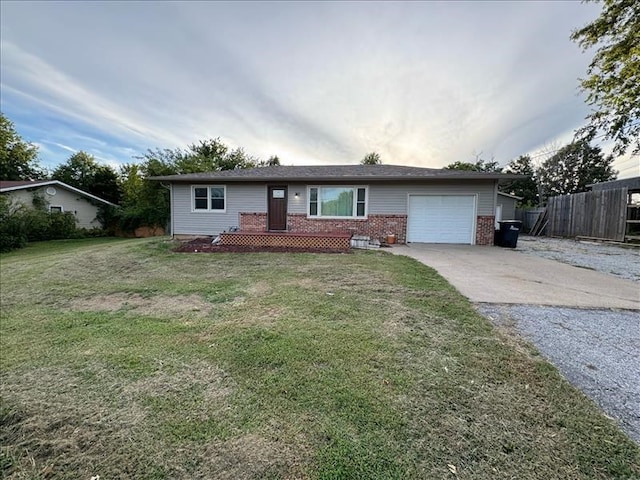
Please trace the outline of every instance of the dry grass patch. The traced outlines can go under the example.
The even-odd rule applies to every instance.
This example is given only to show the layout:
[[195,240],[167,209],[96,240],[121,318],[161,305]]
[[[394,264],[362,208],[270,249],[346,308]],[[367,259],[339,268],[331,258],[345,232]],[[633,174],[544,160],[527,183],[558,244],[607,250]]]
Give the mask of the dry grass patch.
[[305,464],[308,460],[307,455],[298,448],[291,445],[281,439],[272,439],[256,434],[248,434],[220,443],[214,443],[206,445],[202,453],[203,463],[194,474],[194,478],[212,478],[226,480],[275,478],[290,479],[306,479]]
[[212,311],[212,304],[203,300],[200,295],[178,295],[174,296],[158,295],[150,297],[143,297],[138,294],[115,293],[106,295],[98,295],[72,300],[68,305],[69,309],[75,311],[106,312],[113,312],[120,311],[133,315],[146,315],[160,317],[181,317],[186,315],[191,316],[206,316]]
[[[109,478],[145,477],[160,472],[174,472],[171,478],[192,478],[193,472],[184,471],[182,465],[191,462],[193,449],[178,456],[161,454],[171,449],[176,440],[168,431],[174,423],[207,422],[214,411],[230,409],[228,400],[234,389],[233,381],[223,370],[212,364],[197,361],[186,365],[165,364],[154,374],[137,380],[119,376],[102,364],[93,363],[78,372],[61,366],[15,371],[3,376],[2,407],[2,453],[5,460],[9,459],[18,479],[27,471],[37,474],[48,469],[64,478],[67,472],[73,472],[70,478],[100,474]],[[198,468],[207,473],[224,471],[220,466],[231,461],[227,452],[238,458],[251,458],[251,451],[242,452],[241,444],[249,445],[233,436],[245,437],[236,431],[229,440],[195,444],[190,445],[202,455],[216,444],[217,456],[210,457]],[[181,406],[169,414],[166,409]],[[266,442],[255,442],[262,445],[266,451]]]

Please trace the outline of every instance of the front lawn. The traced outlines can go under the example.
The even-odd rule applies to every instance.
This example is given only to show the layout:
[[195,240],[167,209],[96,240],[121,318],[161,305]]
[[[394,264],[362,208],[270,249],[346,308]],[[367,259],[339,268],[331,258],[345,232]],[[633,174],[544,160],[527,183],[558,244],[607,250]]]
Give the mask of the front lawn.
[[68,478],[241,479],[512,479],[627,479],[640,477],[640,449],[528,345],[496,331],[468,302],[432,270],[412,260],[379,252],[344,254],[177,254],[168,240],[93,240],[34,243],[22,251],[1,255],[1,301],[0,346],[2,386],[0,408],[0,472],[7,478]]

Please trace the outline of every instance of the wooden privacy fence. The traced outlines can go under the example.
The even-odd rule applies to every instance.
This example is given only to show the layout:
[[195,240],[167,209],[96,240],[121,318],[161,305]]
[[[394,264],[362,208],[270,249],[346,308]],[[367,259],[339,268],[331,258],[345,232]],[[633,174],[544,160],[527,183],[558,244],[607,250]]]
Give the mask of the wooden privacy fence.
[[619,241],[625,241],[627,206],[627,188],[608,190],[594,191],[548,198],[547,208],[548,220],[547,235],[551,236],[572,237],[582,236]]

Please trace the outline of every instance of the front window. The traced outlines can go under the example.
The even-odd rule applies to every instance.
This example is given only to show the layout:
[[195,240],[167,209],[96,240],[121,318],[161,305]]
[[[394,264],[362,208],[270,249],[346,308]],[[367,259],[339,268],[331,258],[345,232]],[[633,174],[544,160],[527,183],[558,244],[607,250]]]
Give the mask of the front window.
[[225,212],[225,204],[226,190],[225,186],[193,186],[192,188],[193,210],[201,212]]
[[366,187],[323,186],[309,187],[309,202],[308,209],[310,217],[349,218],[358,217],[362,218],[366,217],[366,203],[367,191]]

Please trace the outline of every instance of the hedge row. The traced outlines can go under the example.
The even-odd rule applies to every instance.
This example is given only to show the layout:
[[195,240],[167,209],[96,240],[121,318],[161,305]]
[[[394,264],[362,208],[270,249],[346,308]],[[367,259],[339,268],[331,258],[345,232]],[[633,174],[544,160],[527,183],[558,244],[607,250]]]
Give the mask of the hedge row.
[[86,230],[76,228],[76,218],[71,212],[50,212],[42,208],[29,208],[20,204],[13,204],[7,196],[0,196],[0,252],[5,252],[24,247],[28,242],[58,239],[80,238],[88,236],[100,236],[104,234],[101,229]]

